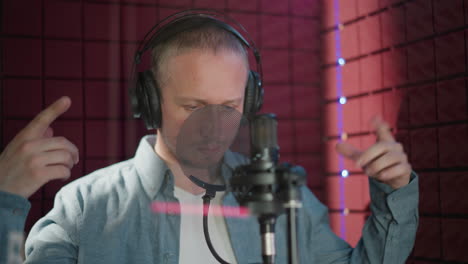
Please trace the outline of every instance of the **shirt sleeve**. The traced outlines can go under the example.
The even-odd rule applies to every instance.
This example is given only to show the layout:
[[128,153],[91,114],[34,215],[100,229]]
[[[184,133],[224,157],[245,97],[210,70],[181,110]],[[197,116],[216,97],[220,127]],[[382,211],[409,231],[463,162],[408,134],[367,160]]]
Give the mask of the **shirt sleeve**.
[[78,197],[71,192],[67,188],[63,188],[56,196],[54,202],[54,207],[49,213],[38,221],[32,228],[26,241],[25,249],[26,263],[45,263],[43,264],[61,263],[65,264],[72,263],[77,263],[78,255],[79,234],[77,231],[81,223],[81,209]]
[[23,263],[21,251],[23,249],[24,233],[24,227],[27,216],[31,206],[30,202],[26,199],[17,195],[0,191],[0,263]]
[[414,245],[419,217],[418,212],[419,191],[417,175],[413,172],[409,184],[395,191],[389,186],[369,178],[371,202],[370,208],[372,213],[367,220],[362,231],[362,237],[354,249],[351,246],[333,233],[329,226],[328,213],[326,207],[322,205],[304,204],[311,220],[310,236],[308,245],[310,246],[309,252],[315,252],[317,263],[373,263],[392,264],[405,263]]

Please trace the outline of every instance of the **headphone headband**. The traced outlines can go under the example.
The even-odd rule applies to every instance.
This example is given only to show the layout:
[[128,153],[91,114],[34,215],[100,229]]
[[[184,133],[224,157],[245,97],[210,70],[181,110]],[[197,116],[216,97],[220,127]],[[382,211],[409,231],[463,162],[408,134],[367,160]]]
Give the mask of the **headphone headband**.
[[[204,9],[191,9],[185,11],[179,12],[169,16],[153,26],[140,43],[133,62],[132,71],[133,76],[129,91],[134,117],[142,117],[148,128],[157,128],[161,126],[162,120],[160,105],[160,96],[155,77],[149,68],[143,72],[136,72],[137,65],[141,63],[142,56],[147,51],[157,46],[158,44],[168,40],[180,33],[189,31],[206,26],[215,26],[221,28],[235,36],[243,45],[252,51],[256,61],[256,72],[250,70],[245,92],[244,107],[244,112],[247,116],[261,109],[263,98],[262,77],[263,75],[260,54],[256,48],[255,44],[243,26],[233,19],[226,15],[217,11]],[[225,20],[242,30],[245,34],[241,34]],[[221,20],[222,17],[225,21]]]
[[[262,80],[263,73],[260,54],[257,49],[255,43],[243,26],[238,22],[227,15],[217,11],[208,9],[190,9],[172,14],[153,26],[140,43],[134,59],[135,59],[134,64],[140,64],[143,53],[154,47],[159,43],[169,39],[179,33],[196,28],[209,21],[216,23],[216,25],[234,34],[246,47],[251,49],[255,58],[257,66],[257,70]],[[234,25],[243,31],[244,35],[240,34],[235,28],[220,19],[223,18],[228,22]],[[199,18],[198,23],[189,24],[189,23],[182,24],[192,18]],[[176,31],[172,30],[172,25],[180,25]]]

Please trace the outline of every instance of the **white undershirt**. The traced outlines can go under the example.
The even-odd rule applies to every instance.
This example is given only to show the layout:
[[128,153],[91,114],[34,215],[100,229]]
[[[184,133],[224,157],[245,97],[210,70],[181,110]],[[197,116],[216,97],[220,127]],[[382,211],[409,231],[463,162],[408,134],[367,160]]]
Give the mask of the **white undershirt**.
[[[181,208],[180,250],[179,251],[179,264],[207,263],[219,264],[219,262],[214,258],[209,249],[206,242],[203,231],[203,202],[202,198],[204,194],[195,195],[175,186],[174,195],[179,201]],[[212,244],[219,256],[229,263],[237,263],[232,249],[226,224],[223,216],[216,216],[212,214],[212,206],[221,206],[224,192],[217,192],[215,197],[211,202],[210,210],[208,218],[208,225],[209,233]],[[194,211],[199,213],[193,213]]]

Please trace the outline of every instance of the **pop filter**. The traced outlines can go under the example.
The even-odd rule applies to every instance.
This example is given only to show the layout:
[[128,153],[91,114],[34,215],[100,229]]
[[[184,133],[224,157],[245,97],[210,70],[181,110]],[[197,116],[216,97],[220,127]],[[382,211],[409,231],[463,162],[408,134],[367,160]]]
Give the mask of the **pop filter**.
[[184,122],[177,136],[176,145],[176,155],[183,172],[193,182],[197,185],[207,190],[216,191],[224,191],[226,186],[224,180],[221,176],[221,167],[224,161],[225,155],[229,151],[248,157],[250,147],[249,134],[249,125],[247,119],[238,111],[231,107],[223,105],[207,105],[193,112]]

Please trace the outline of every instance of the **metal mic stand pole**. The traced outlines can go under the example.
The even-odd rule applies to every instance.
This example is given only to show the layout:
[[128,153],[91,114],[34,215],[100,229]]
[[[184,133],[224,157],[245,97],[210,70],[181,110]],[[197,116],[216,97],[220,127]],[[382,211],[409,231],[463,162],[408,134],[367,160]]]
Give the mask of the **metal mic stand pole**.
[[299,262],[298,252],[297,231],[297,219],[298,209],[302,207],[301,195],[299,186],[305,181],[306,174],[305,171],[302,167],[297,166],[291,167],[290,165],[286,165],[284,173],[280,174],[281,176],[279,180],[282,191],[281,195],[283,199],[284,203],[284,208],[286,209],[288,220],[288,236],[289,264],[298,264]]
[[288,217],[288,238],[289,260],[288,264],[298,264],[299,262],[298,255],[297,234],[297,210],[299,209],[292,207],[286,209]]
[[263,216],[259,217],[260,229],[261,236],[262,242],[262,254],[263,264],[274,264],[274,259],[276,254],[275,245],[275,230],[276,216],[270,216]]

